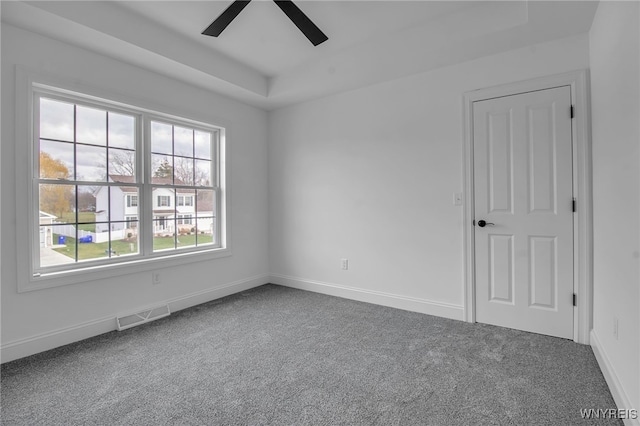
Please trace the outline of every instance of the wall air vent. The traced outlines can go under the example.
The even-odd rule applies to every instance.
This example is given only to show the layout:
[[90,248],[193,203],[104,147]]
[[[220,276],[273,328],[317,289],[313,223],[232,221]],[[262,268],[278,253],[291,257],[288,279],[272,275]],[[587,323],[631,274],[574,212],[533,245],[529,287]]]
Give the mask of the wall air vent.
[[170,310],[168,305],[162,306],[142,311],[134,314],[118,317],[116,318],[118,331],[120,331],[142,324],[161,318],[165,317],[170,315]]

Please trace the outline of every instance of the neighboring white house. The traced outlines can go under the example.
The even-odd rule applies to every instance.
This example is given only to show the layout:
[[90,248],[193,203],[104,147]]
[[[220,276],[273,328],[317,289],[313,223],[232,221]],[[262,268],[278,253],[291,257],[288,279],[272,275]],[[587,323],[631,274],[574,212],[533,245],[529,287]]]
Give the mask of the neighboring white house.
[[[53,244],[53,239],[51,226],[40,226],[40,248],[51,247]],[[57,218],[56,216],[39,210],[39,225],[52,225]]]
[[[213,191],[200,191],[196,201],[196,191],[192,189],[177,189],[160,187],[154,189],[152,193],[153,213],[153,232],[155,236],[170,235],[178,231],[188,232],[197,225],[198,231],[210,234],[215,230],[214,203]],[[104,223],[96,223],[96,233],[108,232],[110,222],[112,239],[125,238],[129,233],[136,234],[140,211],[140,204],[139,195],[135,187],[123,186],[111,186],[111,192],[107,191],[107,187],[100,187],[95,194],[96,200],[96,212],[95,221]],[[109,175],[110,182],[133,183],[133,176]],[[168,184],[172,183],[169,178],[154,178],[154,183],[161,184]]]

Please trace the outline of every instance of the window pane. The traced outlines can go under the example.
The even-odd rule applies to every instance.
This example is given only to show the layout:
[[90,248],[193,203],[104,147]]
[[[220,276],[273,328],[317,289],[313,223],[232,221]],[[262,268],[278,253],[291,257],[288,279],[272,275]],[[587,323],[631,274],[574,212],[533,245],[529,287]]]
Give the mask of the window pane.
[[76,145],[76,179],[86,181],[106,181],[106,148],[94,146]]
[[196,201],[197,205],[196,207],[198,216],[214,216],[215,206],[215,191],[211,190],[197,189],[197,197]]
[[59,223],[71,223],[75,224],[76,220],[75,213],[75,185],[39,184],[39,219],[40,225]]
[[[109,189],[111,190],[110,221],[113,222],[126,222],[127,217],[139,217],[138,204],[138,188],[133,188],[129,186],[113,186]],[[123,230],[121,234],[122,239],[127,235]],[[121,230],[125,228],[117,228]]]
[[152,154],[152,183],[167,184],[173,184],[173,157],[165,155],[160,155]]
[[104,232],[108,231],[108,225],[104,223],[110,221],[110,197],[113,197],[113,193],[117,191],[117,187],[99,186],[94,190],[94,194],[96,201],[95,222],[104,222],[96,224],[96,232]]
[[[185,216],[190,217],[195,215],[195,208],[193,204],[193,195],[195,195],[195,191],[188,189],[177,189],[177,193],[178,193],[176,201],[177,202],[176,206],[177,214],[181,216]],[[190,222],[188,219],[186,223]],[[180,222],[177,223],[180,224]]]
[[216,200],[214,190],[197,190],[196,205],[197,212],[196,215],[196,221],[197,245],[208,244],[214,243],[216,226],[215,220]]
[[[96,199],[94,193],[94,188],[89,186],[77,186],[78,209],[77,216],[77,227],[79,231],[82,231],[94,233],[96,232]],[[108,220],[105,216],[103,220]]]
[[138,231],[137,220],[129,220],[121,224],[118,224],[118,228],[122,228],[122,232],[116,232],[112,231],[111,236],[111,257],[138,254]]
[[[80,230],[79,228],[77,241],[78,261],[105,258],[109,256],[109,236],[108,232],[100,232],[102,233]],[[109,224],[99,224],[90,224],[97,229],[101,226],[107,225]]]
[[173,217],[164,216],[153,221],[153,232],[154,236],[153,241],[153,249],[154,251],[170,249],[175,249],[175,234],[174,236],[175,222]]
[[59,233],[61,226],[45,226],[39,226],[39,244],[40,266],[51,266],[71,263],[75,263],[75,238],[70,239],[65,235]]
[[193,130],[180,127],[174,125],[174,155],[178,155],[188,157],[193,157],[194,153],[193,142]]
[[192,232],[191,229],[195,230],[195,225],[186,224],[183,222],[189,222],[189,219],[182,219],[183,225],[178,225],[177,248],[187,247],[191,247],[196,246],[196,237],[195,232]]
[[95,222],[96,210],[97,210],[96,197],[96,190],[100,189],[93,186],[77,186],[77,192],[78,216],[79,222]]
[[68,143],[40,140],[39,167],[39,175],[41,178],[64,179],[72,180],[74,176],[74,144]]
[[[135,151],[110,148],[109,151],[109,172],[110,176],[116,175],[121,176],[128,176],[135,177],[136,162],[135,161]],[[135,182],[134,178],[131,182]]]
[[[96,241],[105,241],[108,239],[108,235],[110,227],[109,222],[97,222],[93,225],[95,229],[96,239]],[[107,217],[109,215],[105,213],[103,217]]]
[[204,160],[195,160],[196,170],[195,185],[204,186],[210,186],[214,185],[211,170],[212,162]]
[[112,147],[135,149],[135,117],[111,112],[108,112],[108,118],[109,146]]
[[174,157],[174,181],[176,185],[193,185],[194,181],[193,164],[194,160],[190,158],[178,157]]
[[76,107],[76,142],[98,145],[106,145],[106,111],[78,105]]
[[211,134],[206,132],[195,131],[195,157],[205,159],[211,159]]
[[155,122],[151,122],[151,148],[152,152],[156,153],[173,154],[172,139],[172,126],[167,124]]
[[52,99],[40,98],[40,138],[44,138],[61,140],[74,142],[74,105],[69,103],[51,100]]
[[212,244],[215,242],[214,234],[215,232],[215,217],[202,217],[198,216],[196,227],[197,233],[197,245]]

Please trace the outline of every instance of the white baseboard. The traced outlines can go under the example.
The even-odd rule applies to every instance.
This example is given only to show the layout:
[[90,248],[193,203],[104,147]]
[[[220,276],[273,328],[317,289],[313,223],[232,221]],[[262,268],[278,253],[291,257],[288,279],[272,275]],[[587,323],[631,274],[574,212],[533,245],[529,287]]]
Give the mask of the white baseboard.
[[370,303],[384,306],[457,320],[463,320],[463,308],[462,306],[416,298],[369,290],[294,277],[276,274],[272,274],[270,282],[276,284],[293,288]]
[[[597,361],[612,394],[614,401],[619,409],[635,409],[640,410],[640,407],[635,407],[631,402],[620,382],[618,376],[613,368],[609,359],[594,330],[592,330],[590,336],[590,343]],[[625,426],[640,426],[640,418],[634,419],[623,419]]]
[[3,363],[39,353],[51,349],[95,336],[117,329],[116,328],[115,314],[113,317],[102,318],[44,333],[6,343],[0,347],[1,361]]
[[[97,319],[72,326],[9,342],[0,346],[1,362],[3,363],[39,353],[48,350],[95,336],[112,331],[117,329],[116,317],[118,313],[113,316]],[[232,282],[224,285],[164,301],[156,302],[154,306],[168,304],[172,313],[177,311],[266,284],[269,282],[269,274],[263,274]]]
[[234,294],[269,283],[269,274],[262,274],[255,276],[229,283],[212,289],[208,289],[169,300],[168,303],[172,313],[177,311],[204,303]]

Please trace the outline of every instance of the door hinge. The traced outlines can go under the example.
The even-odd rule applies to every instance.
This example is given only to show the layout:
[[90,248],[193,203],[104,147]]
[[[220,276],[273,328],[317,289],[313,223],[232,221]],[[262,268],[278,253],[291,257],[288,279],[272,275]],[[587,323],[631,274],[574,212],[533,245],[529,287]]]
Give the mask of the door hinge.
[[574,292],[573,297],[573,306],[577,306],[577,296]]
[[572,200],[572,212],[576,213],[575,212],[577,211],[576,200],[574,197]]
[[570,107],[570,118],[574,118],[574,107],[572,104]]

